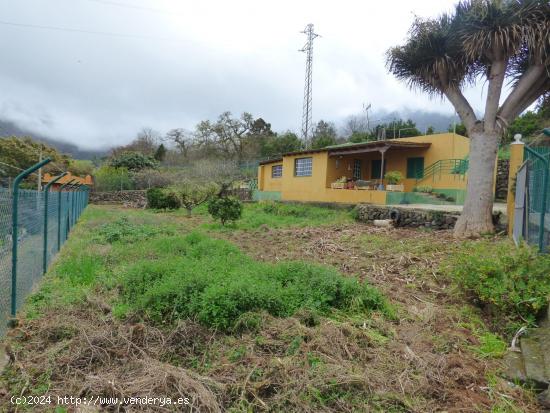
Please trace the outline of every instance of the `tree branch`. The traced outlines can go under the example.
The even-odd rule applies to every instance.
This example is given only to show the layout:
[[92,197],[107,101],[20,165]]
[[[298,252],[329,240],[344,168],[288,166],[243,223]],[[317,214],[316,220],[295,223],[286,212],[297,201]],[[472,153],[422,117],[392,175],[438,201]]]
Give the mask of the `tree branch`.
[[540,78],[545,76],[544,72],[545,70],[544,65],[533,65],[528,68],[521,77],[516,86],[504,102],[498,113],[499,117],[503,119],[509,125],[517,115],[519,108],[527,95],[531,92],[533,85],[540,81]]
[[486,132],[494,132],[497,125],[496,123],[501,94],[506,71],[507,63],[506,59],[492,62],[490,67],[488,91],[486,101],[484,119],[484,128]]
[[466,127],[468,131],[471,131],[474,127],[477,121],[477,119],[474,111],[470,104],[467,100],[462,93],[459,88],[446,88],[443,92],[449,101],[453,104],[463,123]]
[[518,104],[515,109],[515,111],[510,115],[511,122],[532,104],[541,96],[545,93],[550,90],[550,76],[545,78],[541,78],[529,91]]

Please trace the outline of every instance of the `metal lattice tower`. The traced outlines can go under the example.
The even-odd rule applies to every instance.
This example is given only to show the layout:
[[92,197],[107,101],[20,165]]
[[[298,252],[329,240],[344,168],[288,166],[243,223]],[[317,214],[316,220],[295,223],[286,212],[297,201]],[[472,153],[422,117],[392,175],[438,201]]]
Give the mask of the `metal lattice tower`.
[[302,33],[307,34],[307,41],[303,48],[299,50],[306,53],[306,69],[304,93],[302,124],[302,138],[307,148],[310,146],[310,138],[312,126],[312,69],[313,47],[313,40],[320,35],[314,33],[313,24],[308,24]]

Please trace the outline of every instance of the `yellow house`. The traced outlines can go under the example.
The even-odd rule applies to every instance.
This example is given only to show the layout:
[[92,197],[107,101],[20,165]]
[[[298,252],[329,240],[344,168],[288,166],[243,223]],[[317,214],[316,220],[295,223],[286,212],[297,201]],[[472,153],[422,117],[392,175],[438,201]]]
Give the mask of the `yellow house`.
[[[462,203],[466,187],[469,146],[469,138],[452,133],[430,135],[332,146],[320,149],[287,153],[280,158],[260,162],[258,173],[258,189],[255,199],[278,199],[286,201],[353,203],[395,204],[404,203],[432,203],[447,198],[445,202]],[[403,179],[396,185],[389,185],[384,176],[389,171],[399,171]]]

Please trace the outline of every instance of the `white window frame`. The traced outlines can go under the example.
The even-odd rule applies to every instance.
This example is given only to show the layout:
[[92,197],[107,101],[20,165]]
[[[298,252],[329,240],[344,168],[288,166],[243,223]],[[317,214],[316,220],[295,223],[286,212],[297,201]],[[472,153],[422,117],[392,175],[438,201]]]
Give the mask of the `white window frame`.
[[294,177],[312,177],[312,171],[313,157],[304,157],[302,158],[295,158],[294,163]]
[[[277,179],[282,177],[282,171],[283,165],[273,165],[271,168],[271,176],[273,179]],[[278,171],[277,173],[275,172]]]

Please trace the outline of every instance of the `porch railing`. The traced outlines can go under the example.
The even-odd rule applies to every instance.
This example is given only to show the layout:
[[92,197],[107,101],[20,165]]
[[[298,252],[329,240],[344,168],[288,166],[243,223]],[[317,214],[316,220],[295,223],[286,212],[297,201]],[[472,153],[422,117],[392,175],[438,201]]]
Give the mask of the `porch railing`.
[[467,172],[469,163],[467,159],[442,159],[428,166],[421,172],[416,175],[416,185],[431,178],[433,182],[438,178],[440,178],[444,175],[454,175],[458,179],[464,179]]

